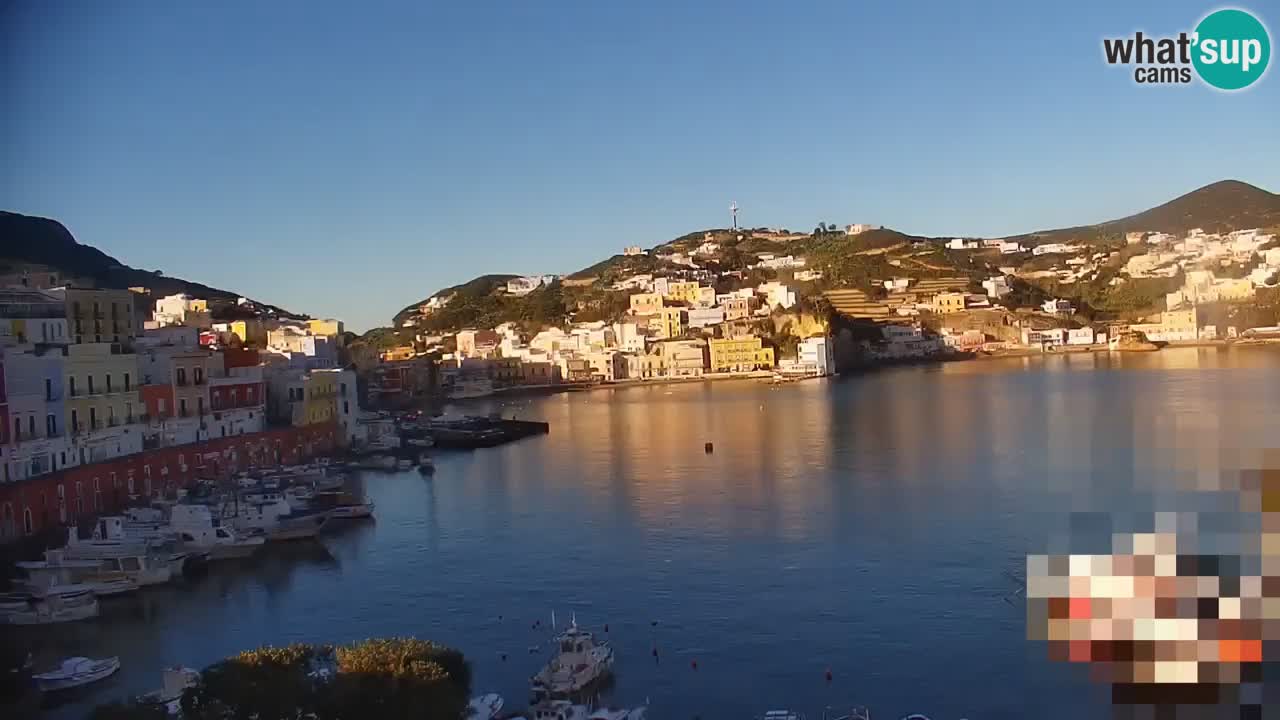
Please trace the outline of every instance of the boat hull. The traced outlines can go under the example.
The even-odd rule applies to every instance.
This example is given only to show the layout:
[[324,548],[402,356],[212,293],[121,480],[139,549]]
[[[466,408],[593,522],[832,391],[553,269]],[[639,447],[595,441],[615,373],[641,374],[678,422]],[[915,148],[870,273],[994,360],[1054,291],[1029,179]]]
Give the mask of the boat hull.
[[278,525],[267,532],[267,541],[288,541],[312,538],[318,535],[329,520],[329,513],[318,513],[306,517],[298,518],[285,518],[280,520]]
[[85,660],[84,670],[68,674],[62,671],[32,675],[39,688],[47,693],[79,687],[106,679],[119,670],[120,663],[118,658],[113,657],[104,660],[96,661]]
[[239,540],[235,543],[219,544],[211,546],[206,549],[210,561],[241,559],[253,556],[265,545],[265,539],[261,538]]

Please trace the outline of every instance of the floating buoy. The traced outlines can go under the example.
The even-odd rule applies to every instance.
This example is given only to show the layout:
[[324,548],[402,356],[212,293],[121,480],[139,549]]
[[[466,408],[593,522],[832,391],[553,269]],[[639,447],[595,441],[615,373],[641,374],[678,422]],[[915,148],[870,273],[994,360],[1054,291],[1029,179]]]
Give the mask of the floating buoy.
[[608,633],[609,631],[609,626],[606,622],[603,629],[605,633]]
[[656,626],[658,625],[658,621],[656,620],[651,620],[651,626]]
[[825,673],[825,678],[827,683],[830,684],[833,678],[832,671],[828,668]]
[[503,620],[503,615],[499,614],[501,615],[498,615],[498,620],[501,621]]
[[714,450],[714,446],[712,442],[708,442],[704,444],[704,452],[707,454],[711,454]]
[[507,655],[504,651],[504,653],[500,653],[500,657],[501,661],[505,662],[507,658]]
[[692,661],[691,659],[691,667],[695,672],[698,668],[697,659],[693,659]]

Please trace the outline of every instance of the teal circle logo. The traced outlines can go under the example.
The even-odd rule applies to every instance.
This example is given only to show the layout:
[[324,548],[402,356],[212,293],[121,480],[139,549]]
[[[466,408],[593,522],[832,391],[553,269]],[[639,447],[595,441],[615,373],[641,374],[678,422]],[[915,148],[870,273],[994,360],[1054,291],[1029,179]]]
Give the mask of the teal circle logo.
[[1222,9],[1209,14],[1196,27],[1192,62],[1202,81],[1218,89],[1230,91],[1246,88],[1258,80],[1266,70],[1270,55],[1270,38],[1264,25],[1250,13],[1236,9]]

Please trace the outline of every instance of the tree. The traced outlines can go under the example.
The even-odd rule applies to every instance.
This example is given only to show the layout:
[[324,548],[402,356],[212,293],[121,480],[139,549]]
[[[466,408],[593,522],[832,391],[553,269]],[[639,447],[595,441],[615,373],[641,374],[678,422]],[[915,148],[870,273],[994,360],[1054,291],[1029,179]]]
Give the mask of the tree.
[[[460,651],[411,637],[369,640],[336,647],[297,644],[281,648],[266,647],[240,654],[204,669],[197,685],[187,690],[181,700],[183,717],[194,720],[297,720],[303,716],[320,720],[350,720],[367,717],[376,718],[430,720],[455,720],[463,715],[470,692],[471,676],[469,666]],[[155,717],[155,706],[114,703],[96,708],[93,720],[146,720]]]

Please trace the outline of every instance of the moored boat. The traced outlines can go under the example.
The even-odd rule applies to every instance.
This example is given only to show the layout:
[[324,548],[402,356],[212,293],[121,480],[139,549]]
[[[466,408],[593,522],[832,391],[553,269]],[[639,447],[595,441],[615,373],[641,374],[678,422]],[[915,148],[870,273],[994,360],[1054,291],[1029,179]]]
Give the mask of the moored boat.
[[238,534],[232,528],[215,521],[209,508],[205,505],[183,504],[172,507],[170,515],[170,523],[185,549],[206,554],[211,561],[249,557],[261,549],[265,542],[265,537]]
[[494,693],[490,693],[472,698],[468,704],[465,720],[493,720],[501,711],[504,705],[504,701],[501,695]]
[[105,679],[120,669],[119,657],[111,657],[97,660],[83,657],[72,657],[63,661],[57,670],[44,673],[34,674],[33,678],[41,689],[46,692],[64,690],[82,686]]
[[591,633],[578,627],[575,620],[563,633],[556,637],[556,655],[530,680],[535,701],[546,699],[556,699],[568,697],[579,692],[592,683],[608,675],[611,670],[614,658],[612,649],[607,642],[597,641]]
[[179,666],[165,669],[162,674],[162,687],[158,689],[138,696],[137,703],[144,705],[163,705],[170,716],[180,714],[181,708],[180,702],[185,690],[196,685],[199,681],[201,675],[198,671],[191,668]]
[[39,593],[23,592],[0,595],[0,622],[17,625],[31,625],[69,622],[97,617],[99,613],[98,600],[91,587],[84,585],[52,586]]
[[337,505],[330,510],[330,515],[332,519],[339,520],[346,520],[365,519],[373,517],[373,502],[363,502]]

